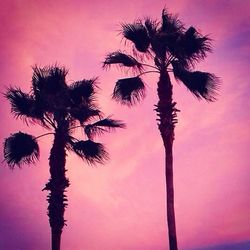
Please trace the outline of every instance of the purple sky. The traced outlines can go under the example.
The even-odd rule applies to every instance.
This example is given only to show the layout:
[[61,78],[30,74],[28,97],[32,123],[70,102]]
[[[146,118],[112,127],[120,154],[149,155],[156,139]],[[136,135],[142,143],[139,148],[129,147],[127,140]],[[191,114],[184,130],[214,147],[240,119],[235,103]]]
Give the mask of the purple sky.
[[[198,102],[184,87],[173,80],[175,93],[174,97],[180,110],[176,132],[174,155],[177,230],[180,249],[204,249],[208,246],[223,245],[223,247],[208,248],[214,250],[230,250],[238,248],[225,248],[224,244],[231,244],[250,241],[250,202],[249,187],[250,179],[249,156],[250,123],[249,110],[249,84],[250,40],[249,13],[250,1],[217,0],[121,1],[77,1],[61,0],[47,1],[9,0],[0,2],[1,37],[0,42],[0,76],[1,92],[5,91],[6,86],[21,86],[23,90],[28,91],[32,74],[31,66],[35,64],[43,66],[56,62],[69,68],[68,82],[99,76],[101,90],[99,94],[100,105],[106,114],[114,114],[115,118],[123,119],[127,124],[127,128],[99,139],[107,146],[111,159],[105,166],[89,167],[71,153],[67,159],[67,173],[71,183],[67,193],[69,201],[65,216],[68,226],[64,229],[62,237],[62,250],[167,250],[165,215],[164,157],[162,144],[156,124],[156,116],[153,105],[157,103],[156,90],[157,76],[152,75],[144,79],[147,84],[147,96],[142,104],[130,109],[114,103],[110,98],[115,81],[125,75],[118,70],[103,71],[100,67],[106,53],[125,48],[124,43],[119,35],[119,24],[125,21],[130,22],[140,17],[160,18],[162,8],[166,6],[170,12],[178,13],[187,26],[193,25],[204,34],[208,34],[212,37],[214,50],[203,63],[199,64],[197,69],[212,72],[221,77],[222,83],[219,99],[216,103]],[[41,161],[34,166],[25,166],[20,170],[10,171],[5,163],[0,169],[0,250],[49,250],[50,240],[48,219],[46,213],[47,206],[46,193],[41,191],[48,179],[48,158],[52,137],[40,139]],[[10,113],[9,103],[0,95],[2,124],[0,135],[1,144],[9,134],[19,130],[38,135],[44,132],[43,129],[25,126],[20,120],[14,120]],[[250,249],[250,247],[241,245],[241,250]],[[2,162],[3,154],[1,149],[0,158]]]

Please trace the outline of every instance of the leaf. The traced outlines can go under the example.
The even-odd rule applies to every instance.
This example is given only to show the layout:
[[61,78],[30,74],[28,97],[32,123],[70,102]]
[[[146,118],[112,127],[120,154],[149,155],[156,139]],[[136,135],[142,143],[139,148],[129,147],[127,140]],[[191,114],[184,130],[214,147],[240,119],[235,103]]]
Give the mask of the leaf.
[[168,13],[167,9],[164,8],[162,12],[162,21],[160,29],[160,32],[163,32],[169,34],[178,34],[182,33],[184,29],[184,25],[183,24],[178,17],[178,15],[175,15]]
[[215,101],[218,94],[219,87],[220,83],[219,82],[219,78],[217,77],[213,74],[206,72],[196,71],[192,72],[185,69],[176,63],[174,65],[172,62],[174,73],[174,77],[175,75],[176,79],[182,81],[189,90],[199,99],[203,98],[208,101]]
[[115,51],[117,52],[110,53],[107,55],[103,64],[103,66],[104,68],[109,66],[113,64],[119,64],[120,66],[131,67],[138,70],[139,72],[141,71],[143,67],[141,63],[136,60],[135,58],[130,55],[125,54],[119,51]]
[[136,49],[140,52],[147,52],[148,49],[150,44],[150,39],[148,35],[147,30],[140,20],[132,24],[128,24],[126,23],[122,24],[122,33],[125,38],[133,42],[135,46]]
[[144,24],[147,30],[148,34],[151,40],[152,39],[153,39],[157,32],[158,26],[158,22],[149,18],[146,18]]
[[179,55],[176,57],[179,58],[186,59],[192,63],[192,61],[196,61],[197,62],[204,59],[209,51],[210,53],[211,51],[211,39],[207,36],[203,36],[199,33],[197,31],[194,27],[190,27],[180,39],[178,44],[179,48]]
[[142,100],[145,96],[145,86],[141,78],[137,76],[137,77],[128,78],[120,79],[116,82],[116,85],[114,89],[112,98],[121,103],[129,106],[134,104]]
[[13,169],[15,165],[19,166],[20,168],[20,165],[25,164],[35,163],[35,161],[39,159],[39,147],[37,142],[35,138],[31,135],[25,133],[19,132],[18,133],[12,134],[9,138],[5,139],[4,144],[4,157],[8,165]]
[[43,118],[43,109],[39,106],[38,102],[34,99],[34,97],[23,92],[22,92],[20,88],[9,88],[4,96],[10,101],[11,105],[11,111],[17,119],[18,118],[22,118],[27,124],[27,118],[29,118],[34,122],[44,123]]
[[79,106],[70,109],[69,111],[72,118],[79,120],[79,121],[81,124],[90,120],[97,116],[101,116],[101,111],[94,106],[94,105],[83,104],[81,105],[77,105]]
[[109,158],[107,153],[104,147],[101,143],[97,143],[91,140],[87,140],[85,141],[81,140],[73,144],[73,149],[76,154],[84,160],[86,160],[88,164],[92,164],[99,163],[103,164]]
[[78,81],[74,83],[70,86],[69,91],[70,96],[73,106],[77,106],[81,104],[82,103],[87,103],[95,101],[94,94],[95,96],[97,86],[96,84],[97,78],[92,78],[94,79],[87,80],[83,79],[85,80]]
[[33,89],[35,93],[39,92],[44,94],[55,95],[59,92],[64,88],[66,87],[66,85],[65,78],[68,72],[64,67],[59,68],[59,67],[55,65],[56,66],[48,66],[41,68],[40,68],[36,66],[33,67],[33,74],[32,81]]
[[182,23],[179,19],[177,15],[173,15],[168,13],[166,9],[163,9],[162,14],[162,21],[160,26],[151,42],[152,48],[158,58],[165,58],[167,52],[174,55],[176,54],[177,44],[178,38],[182,35],[184,31],[184,27]]
[[86,125],[84,130],[87,136],[91,139],[93,136],[101,134],[105,132],[110,132],[117,128],[125,128],[125,124],[121,121],[119,120],[115,120],[108,117],[108,118],[103,119],[96,122],[95,123]]
[[36,67],[38,66],[33,66],[32,86],[33,93],[36,99],[43,107],[46,111],[52,113],[64,110],[69,106],[69,98],[68,87],[66,83],[66,76],[68,72],[64,67],[58,68],[60,67],[56,66],[48,66],[41,68]]

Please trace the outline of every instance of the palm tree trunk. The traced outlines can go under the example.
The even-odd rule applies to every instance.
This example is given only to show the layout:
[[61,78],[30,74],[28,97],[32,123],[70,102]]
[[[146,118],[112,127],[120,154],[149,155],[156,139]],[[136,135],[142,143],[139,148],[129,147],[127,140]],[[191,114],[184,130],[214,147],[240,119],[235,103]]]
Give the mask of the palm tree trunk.
[[69,186],[69,182],[65,175],[66,151],[66,137],[68,134],[68,125],[66,121],[59,123],[58,127],[55,132],[54,142],[51,150],[49,159],[50,171],[51,178],[44,189],[51,191],[48,197],[48,211],[49,221],[51,229],[51,238],[52,250],[60,250],[60,246],[62,230],[64,226],[65,222],[64,217],[64,212],[66,204],[67,199],[64,193],[66,188]]
[[174,131],[175,123],[177,122],[176,117],[176,111],[175,104],[172,99],[172,85],[168,74],[165,69],[160,72],[160,77],[157,90],[159,99],[156,110],[158,118],[158,125],[164,145],[165,151],[165,171],[166,183],[167,205],[167,218],[168,230],[169,242],[170,250],[178,250],[177,244],[176,227],[175,221],[174,198],[173,172],[173,157],[172,150],[174,138]]

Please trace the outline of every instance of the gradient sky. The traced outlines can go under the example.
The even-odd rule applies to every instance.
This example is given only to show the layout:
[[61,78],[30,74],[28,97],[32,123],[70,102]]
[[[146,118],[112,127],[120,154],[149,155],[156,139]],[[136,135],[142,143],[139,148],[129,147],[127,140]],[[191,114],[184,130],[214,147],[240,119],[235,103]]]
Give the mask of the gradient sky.
[[[87,166],[73,154],[67,157],[67,174],[71,183],[67,193],[69,202],[65,215],[68,226],[64,228],[62,239],[62,250],[167,250],[165,214],[164,154],[161,140],[156,125],[156,116],[152,106],[157,103],[156,90],[157,75],[145,78],[148,87],[147,97],[142,104],[130,109],[114,103],[110,98],[115,81],[123,76],[121,72],[115,69],[106,72],[101,69],[101,63],[106,53],[119,49],[125,49],[124,43],[119,35],[120,22],[131,22],[136,18],[148,16],[155,18],[160,18],[162,8],[166,6],[170,12],[178,13],[186,25],[193,25],[204,34],[209,34],[213,39],[214,52],[196,69],[211,71],[221,77],[222,83],[219,100],[214,103],[198,101],[180,84],[174,84],[174,97],[180,110],[174,147],[174,170],[176,201],[176,216],[179,245],[181,250],[193,249],[219,245],[250,242],[250,207],[249,128],[250,124],[249,85],[250,42],[249,15],[250,1],[226,0],[177,0],[159,1],[139,0],[135,1],[99,0],[53,0],[9,0],[0,2],[0,19],[1,27],[0,50],[0,76],[1,92],[4,92],[7,86],[20,86],[28,92],[32,74],[31,66],[35,64],[42,66],[54,63],[64,65],[69,69],[68,82],[99,76],[100,85],[99,102],[106,114],[111,114],[127,123],[127,129],[99,138],[108,148],[111,160],[104,166],[94,167]],[[47,214],[46,192],[41,191],[48,179],[48,156],[52,137],[39,139],[41,151],[40,162],[33,166],[24,166],[11,172],[3,162],[0,171],[0,250],[48,250],[50,245],[50,234]],[[0,139],[1,143],[9,134],[19,130],[38,135],[44,132],[43,129],[25,126],[21,121],[14,120],[10,113],[9,103],[1,96],[1,126]],[[250,249],[249,243],[240,249]],[[0,160],[3,161],[3,153],[1,149]]]

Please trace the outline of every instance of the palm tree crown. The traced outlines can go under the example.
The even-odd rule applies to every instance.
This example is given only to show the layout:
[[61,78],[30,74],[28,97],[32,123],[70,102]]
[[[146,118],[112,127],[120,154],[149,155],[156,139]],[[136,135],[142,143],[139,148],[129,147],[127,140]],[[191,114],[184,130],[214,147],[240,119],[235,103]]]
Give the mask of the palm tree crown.
[[[207,36],[202,36],[193,26],[186,29],[183,24],[176,15],[169,14],[165,8],[162,12],[162,18],[161,22],[156,21],[149,18],[142,20],[138,20],[130,24],[126,23],[122,24],[122,34],[124,38],[132,43],[133,47],[133,56],[119,50],[108,54],[104,60],[103,67],[105,68],[115,64],[121,67],[125,67],[133,69],[134,77],[119,79],[116,83],[113,94],[113,98],[123,104],[130,105],[134,104],[144,98],[145,94],[145,84],[141,77],[142,75],[153,71],[160,72],[166,70],[173,73],[175,78],[182,83],[198,98],[203,98],[208,101],[212,101],[216,100],[219,84],[219,79],[214,74],[193,70],[196,63],[204,59],[211,50],[211,39]],[[152,61],[152,65],[146,63]]]
[[[68,72],[64,67],[51,66],[40,68],[36,66],[33,69],[32,85],[29,93],[24,93],[20,88],[14,87],[10,87],[5,95],[11,104],[11,110],[15,117],[23,119],[25,123],[38,124],[49,130],[51,134],[55,134],[59,126],[63,124],[65,128],[66,142],[67,149],[74,152],[88,163],[92,164],[97,163],[102,163],[109,157],[103,145],[93,141],[95,135],[118,128],[125,127],[123,122],[108,117],[104,118],[96,102],[97,79],[83,80],[75,82],[68,86],[65,79]],[[34,163],[39,157],[39,149],[37,140],[40,136],[36,137],[22,132],[17,132],[6,139],[4,143],[4,157],[10,167],[19,166],[25,163]],[[85,134],[85,140],[79,140],[72,135],[75,130],[80,128]]]

